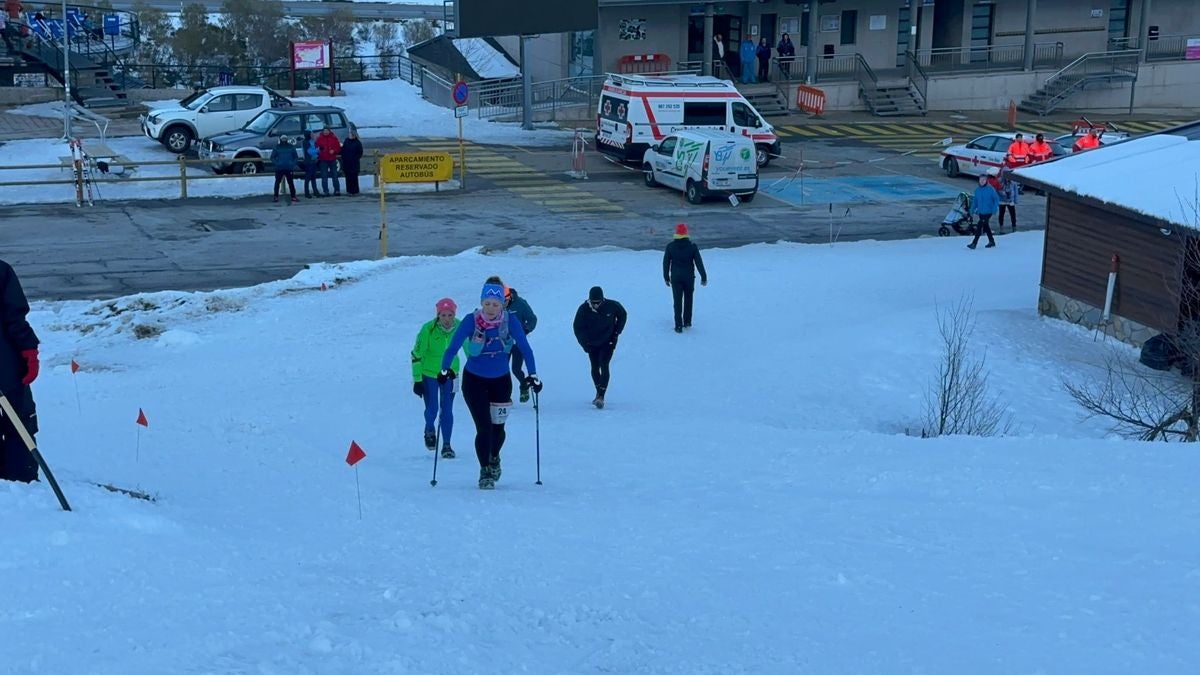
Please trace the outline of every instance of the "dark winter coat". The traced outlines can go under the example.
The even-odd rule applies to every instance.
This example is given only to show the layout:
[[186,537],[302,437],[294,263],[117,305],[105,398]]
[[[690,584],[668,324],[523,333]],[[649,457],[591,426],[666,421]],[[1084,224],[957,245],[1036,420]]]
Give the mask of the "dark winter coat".
[[770,46],[764,42],[762,42],[757,46],[756,53],[757,58],[761,61],[769,61],[772,54],[772,50]]
[[292,171],[297,167],[298,157],[295,147],[290,144],[281,142],[271,153],[270,157],[273,166],[276,171]]
[[35,411],[31,388],[21,383],[27,371],[27,363],[21,352],[38,348],[39,340],[26,318],[29,311],[28,302],[15,272],[9,264],[0,259],[0,388],[23,418],[31,433],[37,431]]
[[793,42],[789,39],[782,39],[779,43],[777,50],[781,57],[795,57],[795,47]]
[[665,281],[694,279],[696,270],[699,271],[702,283],[707,283],[707,274],[697,245],[688,237],[674,239],[666,248],[663,260],[663,277]]
[[533,332],[537,324],[537,317],[528,302],[519,296],[515,289],[509,288],[510,297],[507,303],[507,309],[517,317],[527,335]]
[[360,161],[363,155],[363,146],[360,139],[356,138],[348,138],[342,146],[341,155],[341,160],[343,171],[349,173],[360,173]]
[[595,309],[586,301],[578,308],[574,321],[574,332],[577,340],[583,349],[588,350],[610,344],[614,344],[626,325],[627,313],[623,306],[615,300],[605,299]]

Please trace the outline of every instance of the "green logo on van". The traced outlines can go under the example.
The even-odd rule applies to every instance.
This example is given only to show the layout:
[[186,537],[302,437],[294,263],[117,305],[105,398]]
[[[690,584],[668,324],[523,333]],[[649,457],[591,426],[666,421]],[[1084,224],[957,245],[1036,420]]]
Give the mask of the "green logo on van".
[[740,155],[742,160],[749,160],[751,157],[751,151],[747,148],[741,148]]

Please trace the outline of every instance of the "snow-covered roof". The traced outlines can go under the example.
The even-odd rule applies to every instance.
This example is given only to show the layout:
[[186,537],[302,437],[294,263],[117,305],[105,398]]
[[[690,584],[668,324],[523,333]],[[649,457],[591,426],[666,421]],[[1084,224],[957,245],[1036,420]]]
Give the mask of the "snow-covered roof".
[[1017,179],[1027,178],[1053,188],[1091,198],[1180,226],[1200,228],[1200,140],[1192,140],[1182,135],[1164,133],[1145,136],[1064,157],[1055,161],[1023,168],[1013,172]]
[[508,57],[500,52],[486,40],[482,38],[457,38],[452,40],[455,47],[467,61],[471,67],[483,79],[504,78],[512,78],[521,76],[520,69],[510,61]]

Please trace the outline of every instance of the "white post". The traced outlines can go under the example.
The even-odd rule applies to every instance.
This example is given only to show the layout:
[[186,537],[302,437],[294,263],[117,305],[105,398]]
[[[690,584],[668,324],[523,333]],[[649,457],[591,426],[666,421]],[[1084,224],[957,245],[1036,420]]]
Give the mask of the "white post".
[[72,105],[70,79],[69,57],[70,51],[68,32],[67,11],[67,1],[63,0],[62,5],[62,15],[61,20],[63,32],[63,57],[64,61],[62,71],[64,90],[64,139],[70,140],[72,136],[72,128],[71,119]]

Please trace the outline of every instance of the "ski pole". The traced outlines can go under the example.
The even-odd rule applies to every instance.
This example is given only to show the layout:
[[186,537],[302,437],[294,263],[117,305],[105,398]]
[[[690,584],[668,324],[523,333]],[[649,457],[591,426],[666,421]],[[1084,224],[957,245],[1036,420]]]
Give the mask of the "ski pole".
[[[433,477],[430,482],[431,486],[436,487],[437,483],[436,475],[437,475],[438,458],[440,453],[438,449],[440,441],[440,419],[442,412],[440,408],[436,422],[435,435],[434,455],[435,459],[433,470]],[[438,394],[439,398],[441,394],[439,390]]]
[[13,426],[44,473],[61,506],[64,511],[72,511],[50,469],[35,444],[24,423],[17,414],[7,396],[0,392],[0,406],[5,414],[11,421]]
[[536,485],[543,485],[542,481],[540,477],[540,417],[539,394],[536,388],[533,392],[533,396],[535,415],[535,437],[536,459]]

